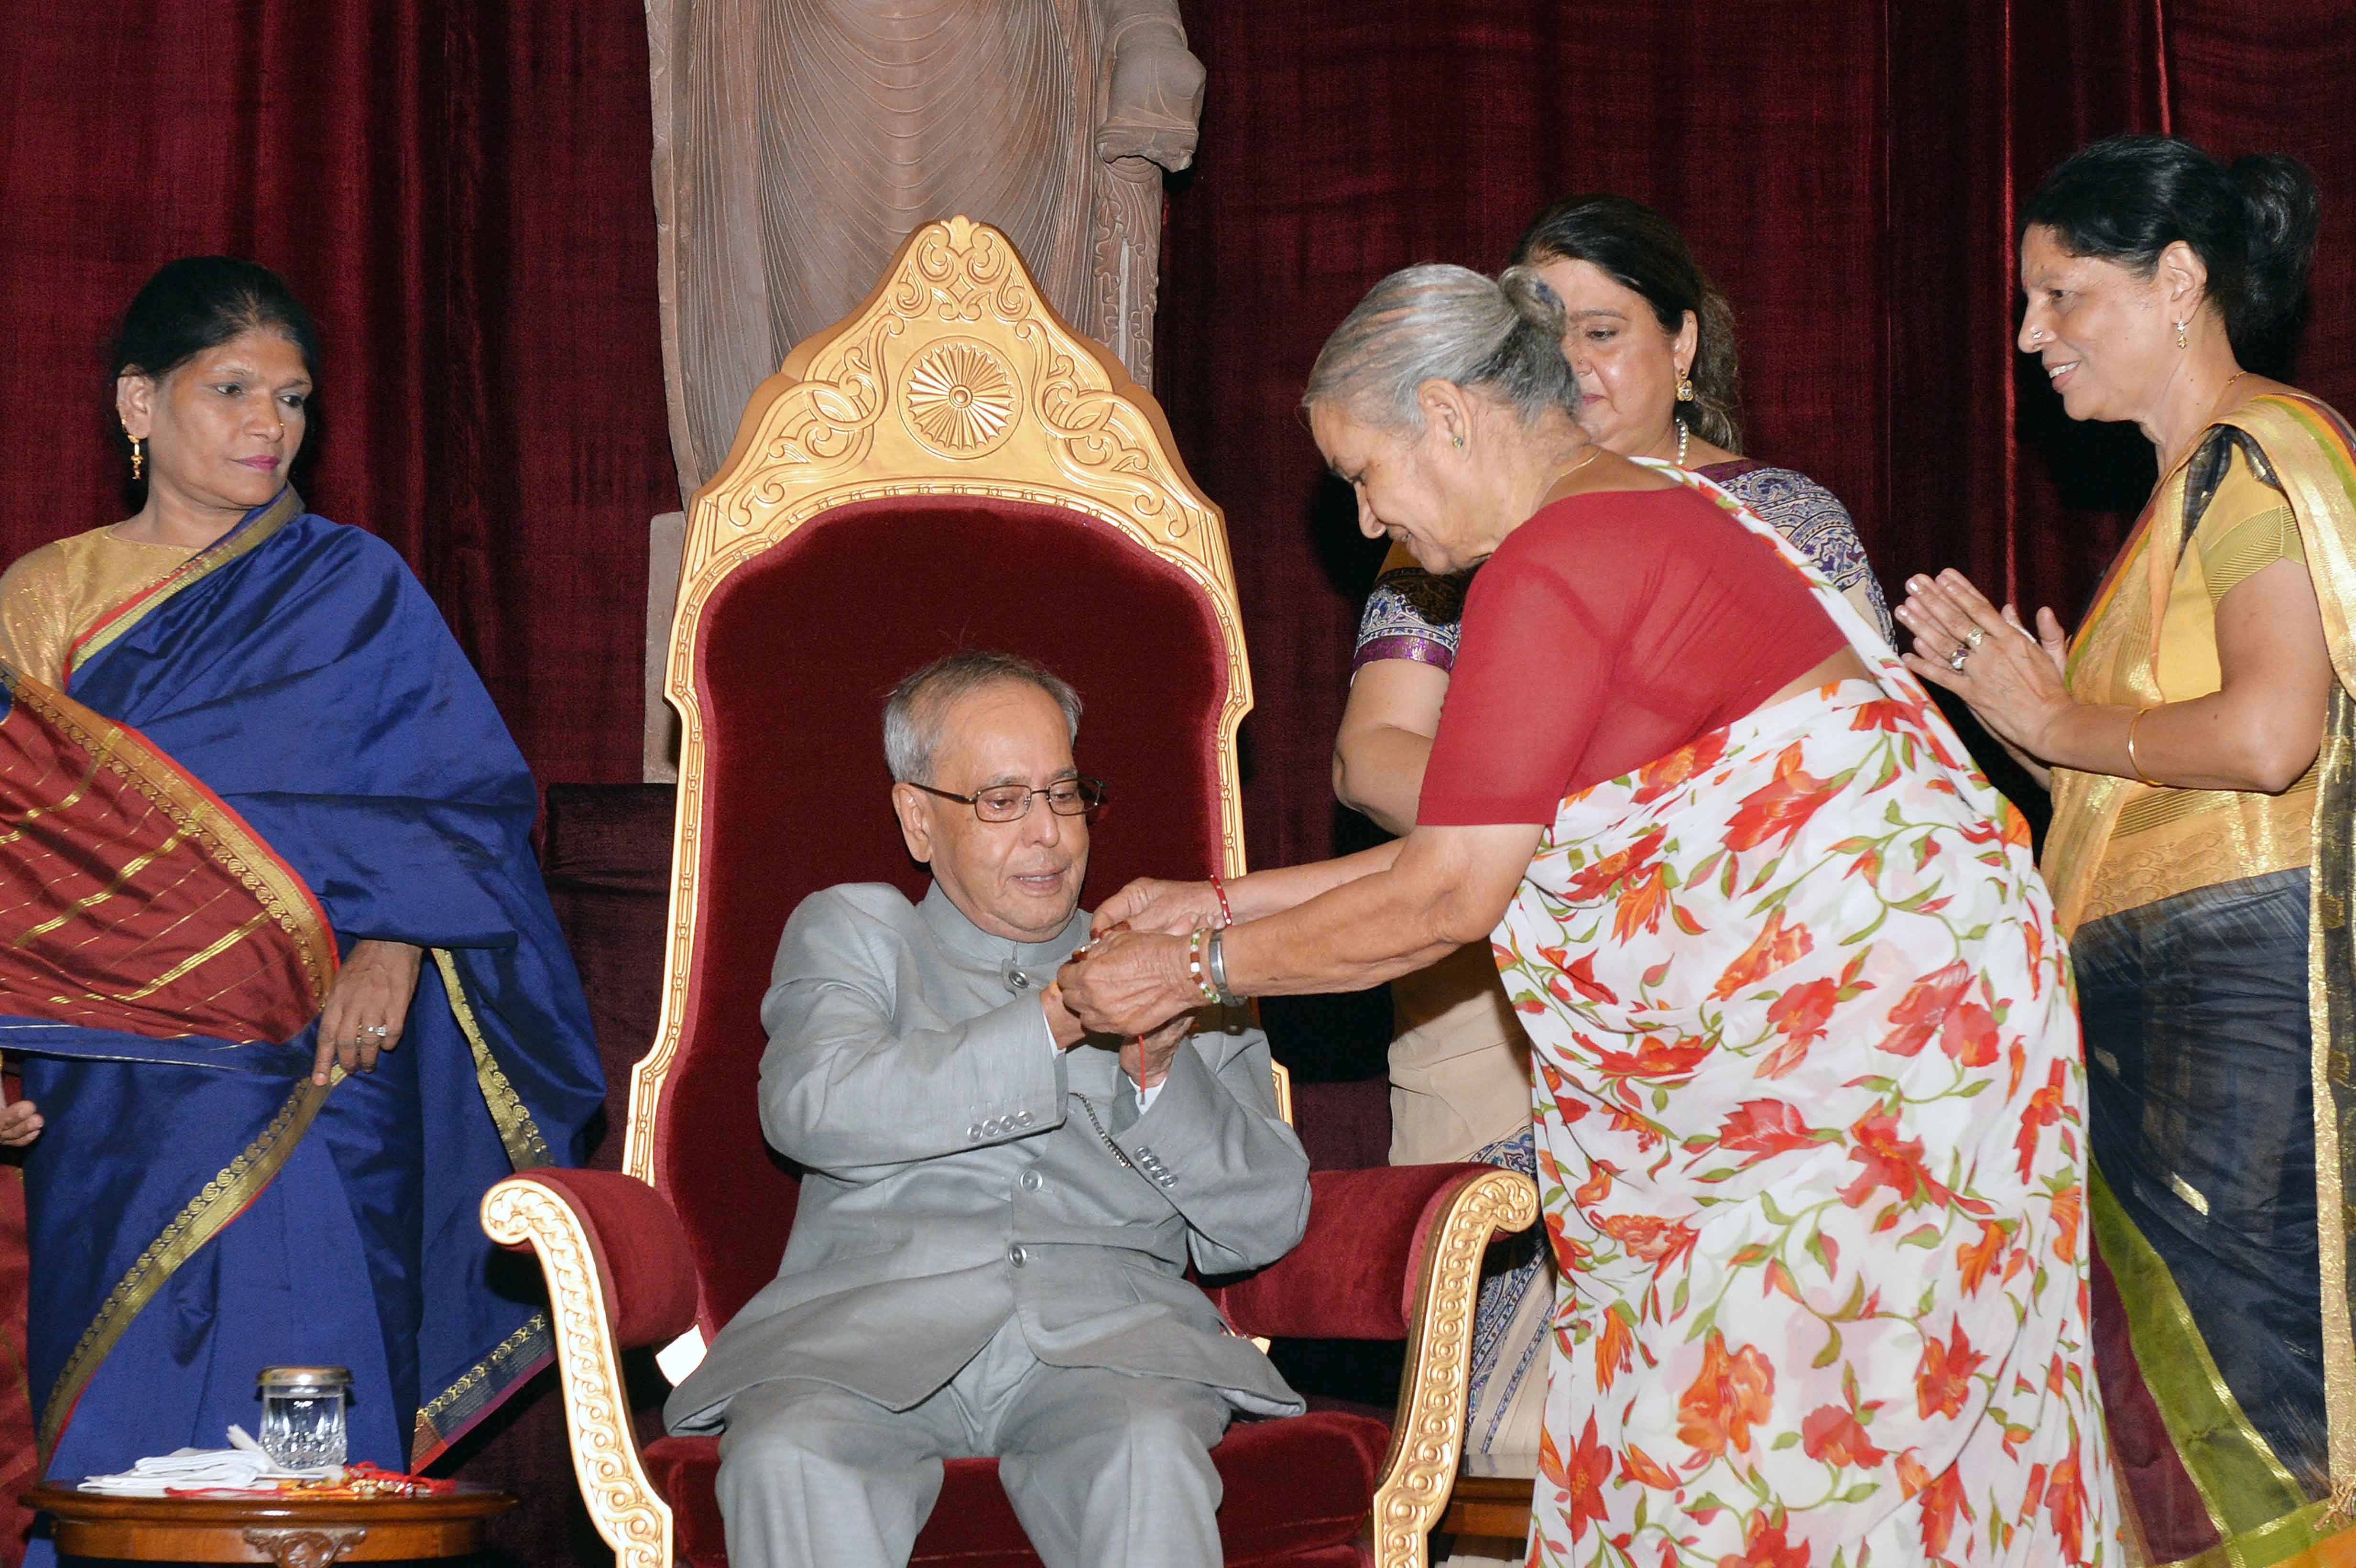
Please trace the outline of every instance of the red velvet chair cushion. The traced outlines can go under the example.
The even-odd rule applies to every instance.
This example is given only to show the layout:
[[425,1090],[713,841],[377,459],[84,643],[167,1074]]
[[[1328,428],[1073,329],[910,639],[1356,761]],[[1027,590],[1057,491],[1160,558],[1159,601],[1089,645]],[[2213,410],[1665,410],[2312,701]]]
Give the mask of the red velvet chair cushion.
[[[1365,1519],[1376,1473],[1389,1441],[1386,1424],[1351,1414],[1316,1412],[1287,1420],[1236,1424],[1213,1454],[1226,1488],[1219,1518],[1227,1568],[1281,1563],[1285,1568],[1353,1568],[1363,1560],[1352,1542]],[[994,1459],[949,1461],[938,1502],[916,1547],[911,1564],[957,1565],[960,1568],[1037,1568],[1038,1563],[998,1482]],[[726,1562],[723,1529],[714,1491],[719,1446],[715,1439],[663,1438],[648,1445],[644,1456],[653,1482],[675,1511],[677,1562],[695,1568],[722,1568]]]
[[1209,1290],[1238,1333],[1248,1336],[1292,1339],[1400,1339],[1406,1338],[1422,1264],[1421,1241],[1462,1186],[1494,1169],[1475,1163],[1312,1172],[1312,1198],[1308,1229],[1301,1244],[1272,1266]]
[[919,663],[962,646],[992,647],[1036,658],[1073,682],[1088,706],[1078,749],[1080,766],[1111,784],[1114,805],[1095,834],[1089,894],[1098,899],[1135,874],[1203,875],[1215,865],[1218,836],[1215,717],[1226,699],[1226,652],[1210,603],[1192,580],[1101,521],[1059,509],[962,496],[874,501],[830,510],[735,573],[706,603],[701,622],[701,698],[706,720],[697,936],[680,1047],[656,1125],[665,1184],[694,1252],[706,1329],[717,1328],[774,1274],[795,1209],[796,1184],[762,1140],[755,1089],[764,1040],[756,1015],[785,918],[808,893],[841,881],[893,880],[914,896],[926,880],[907,857],[889,806],[880,736],[880,699]]
[[[605,1297],[607,1319],[622,1349],[665,1345],[694,1325],[698,1293],[688,1243],[669,1204],[655,1189],[637,1179],[610,1171],[543,1168],[521,1177],[552,1191],[582,1216]],[[526,1243],[511,1250],[529,1250]]]

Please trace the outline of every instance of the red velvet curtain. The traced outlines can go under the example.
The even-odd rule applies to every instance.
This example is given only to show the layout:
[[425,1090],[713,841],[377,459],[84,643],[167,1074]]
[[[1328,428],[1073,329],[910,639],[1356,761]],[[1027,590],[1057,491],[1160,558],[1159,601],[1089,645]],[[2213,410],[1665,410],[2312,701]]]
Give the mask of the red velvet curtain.
[[1465,0],[1441,6],[1369,6],[1354,0],[1184,0],[1189,35],[1211,78],[1198,166],[1171,199],[1157,350],[1157,383],[1193,470],[1228,511],[1259,702],[1248,731],[1247,820],[1255,862],[1269,865],[1327,853],[1337,830],[1325,763],[1344,697],[1356,608],[1382,551],[1356,536],[1348,498],[1323,474],[1295,403],[1322,338],[1376,278],[1410,261],[1442,259],[1494,271],[1540,204],[1577,190],[1612,189],[1650,200],[1677,222],[1738,310],[1751,451],[1817,476],[1848,504],[1886,586],[1948,563],[2073,619],[2150,483],[2150,456],[2132,429],[2069,426],[2040,375],[2016,356],[2013,213],[2053,164],[2089,139],[2125,129],[2172,130],[2220,154],[2288,151],[2316,170],[2326,211],[2299,379],[2342,408],[2356,406],[2356,141],[2345,132],[2356,80],[2356,11],[2343,0],[1665,0],[1577,7],[1544,0]]
[[[665,416],[657,305],[645,19],[637,0],[530,5],[465,0],[0,0],[0,559],[123,516],[129,503],[103,355],[118,313],[155,266],[177,255],[226,251],[283,271],[316,316],[327,347],[313,442],[295,479],[313,508],[393,541],[433,592],[542,780],[636,780],[639,772],[647,520],[679,503]],[[509,1562],[610,1563],[577,1504],[557,1399],[519,1400],[463,1446],[467,1474],[527,1499],[494,1529]],[[11,1504],[32,1461],[20,1394],[0,1400],[0,1468]],[[21,1324],[20,1253],[0,1249],[0,1292]],[[13,1171],[0,1189],[0,1235],[22,1236]],[[11,1528],[0,1531],[0,1562],[19,1552]]]
[[103,352],[116,317],[148,272],[177,254],[226,251],[282,271],[317,318],[327,348],[312,447],[294,478],[313,509],[393,541],[434,594],[542,779],[633,780],[638,775],[647,521],[679,504],[664,409],[657,305],[645,27],[636,0],[527,5],[484,0],[0,0],[0,559],[123,516],[127,499]]

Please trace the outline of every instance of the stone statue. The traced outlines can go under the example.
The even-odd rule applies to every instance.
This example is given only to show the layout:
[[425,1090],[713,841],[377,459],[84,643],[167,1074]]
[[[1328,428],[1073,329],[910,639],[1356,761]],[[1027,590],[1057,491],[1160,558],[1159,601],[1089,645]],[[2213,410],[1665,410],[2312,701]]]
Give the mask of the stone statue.
[[[1113,349],[1140,385],[1150,386],[1164,174],[1193,160],[1205,73],[1187,45],[1174,0],[648,0],[660,292],[669,417],[683,499],[721,465],[749,396],[799,341],[850,314],[874,286],[901,241],[921,223],[961,214],[994,224],[1010,236],[1061,316]],[[676,720],[659,696],[685,528],[681,512],[653,519],[648,595],[645,778],[673,779]]]
[[1174,0],[648,0],[666,366],[671,431],[684,496],[723,460],[747,398],[800,339],[844,316],[868,294],[900,242],[920,223],[960,213],[996,225],[1012,239],[1055,309],[1076,328],[1108,344],[1141,385],[1149,384],[1164,172],[1187,167],[1195,145],[1205,69],[1188,49]]

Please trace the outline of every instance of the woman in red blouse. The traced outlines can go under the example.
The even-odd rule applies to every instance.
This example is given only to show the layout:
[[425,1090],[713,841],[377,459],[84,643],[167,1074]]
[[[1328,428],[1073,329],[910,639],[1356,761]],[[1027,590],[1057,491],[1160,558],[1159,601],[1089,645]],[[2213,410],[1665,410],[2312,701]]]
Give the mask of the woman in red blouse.
[[1064,997],[1092,1028],[1136,1032],[1219,997],[1363,987],[1487,934],[1537,1051],[1537,1179],[1559,1277],[1533,1544],[1537,1563],[1918,1563],[1981,1548],[1998,1564],[2115,1562],[2084,1320],[2083,1084],[2063,956],[2023,832],[1903,666],[1821,574],[1738,502],[1592,444],[1576,421],[1560,305],[1533,275],[1424,266],[1385,279],[1328,341],[1305,398],[1320,449],[1358,496],[1362,526],[1446,572],[1486,560],[1467,598],[1459,657],[1411,834],[1364,854],[1212,885],[1140,881],[1098,912],[1103,938],[1063,973]]

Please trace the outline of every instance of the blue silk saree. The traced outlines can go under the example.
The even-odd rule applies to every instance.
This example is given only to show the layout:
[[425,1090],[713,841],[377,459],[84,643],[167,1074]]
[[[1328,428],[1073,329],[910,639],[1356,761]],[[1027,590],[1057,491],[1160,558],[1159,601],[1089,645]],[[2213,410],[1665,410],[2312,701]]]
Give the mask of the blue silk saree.
[[[401,1469],[427,1464],[552,1354],[530,1278],[497,1255],[476,1218],[484,1189],[514,1168],[577,1161],[604,1090],[584,999],[530,850],[535,785],[484,688],[420,584],[380,539],[306,513],[290,490],[80,636],[57,691],[0,663],[0,1042],[47,1122],[24,1165],[32,1278],[27,1371],[44,1470],[59,1477],[112,1471],[182,1445],[221,1446],[228,1424],[256,1422],[255,1371],[270,1363],[336,1364],[352,1369],[351,1457]],[[403,1037],[372,1072],[311,1083],[316,1019],[343,952],[371,937],[428,948]]]

